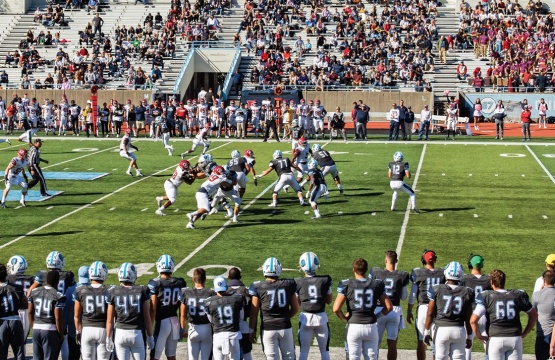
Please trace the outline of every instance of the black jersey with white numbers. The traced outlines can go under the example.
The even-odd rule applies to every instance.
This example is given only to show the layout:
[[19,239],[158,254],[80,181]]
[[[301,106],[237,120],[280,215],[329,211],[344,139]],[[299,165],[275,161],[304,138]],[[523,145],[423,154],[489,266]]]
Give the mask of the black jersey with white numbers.
[[187,313],[188,321],[193,324],[197,325],[202,324],[206,324],[210,323],[207,314],[205,306],[205,300],[210,297],[217,294],[211,289],[201,288],[203,289],[195,288],[186,288],[182,289],[183,301],[187,307]]
[[163,119],[161,121],[157,122],[157,124],[160,128],[160,132],[163,133],[167,133],[169,132],[169,128],[167,122],[167,120]]
[[326,299],[331,292],[332,280],[329,275],[314,275],[316,276],[311,276],[295,279],[296,285],[297,286],[296,290],[301,306],[302,312],[313,313],[325,312],[326,303]]
[[18,274],[14,274],[12,275],[8,275],[6,280],[10,284],[14,284],[22,287],[24,294],[26,294],[29,288],[35,281],[35,276],[30,275]]
[[289,314],[291,306],[291,297],[296,291],[296,282],[292,279],[279,279],[274,281],[270,280],[253,282],[250,286],[249,291],[250,295],[259,299],[260,308],[261,330],[281,330],[291,328],[291,320]]
[[244,297],[244,304],[243,308],[244,312],[244,316],[242,320],[246,321],[249,316],[250,316],[251,302],[251,295],[250,295],[248,290],[244,285],[234,286],[230,285],[230,283],[228,283],[228,288],[226,292],[228,294],[235,294],[240,295]]
[[292,139],[297,140],[298,140],[302,137],[303,133],[303,132],[299,126],[294,127],[290,128],[291,133],[292,137]]
[[486,331],[489,337],[506,337],[521,336],[522,332],[522,327],[520,319],[520,311],[528,312],[532,309],[532,305],[529,300],[528,294],[522,290],[501,290],[499,291],[487,290],[476,296],[476,300],[477,306],[481,305],[486,308]]
[[318,163],[319,167],[330,166],[335,165],[335,163],[331,156],[329,152],[325,150],[320,150],[318,151],[312,152],[312,156]]
[[156,312],[156,321],[157,323],[164,319],[175,316],[177,316],[177,312],[182,302],[183,297],[182,293],[182,289],[186,287],[186,283],[184,279],[179,277],[173,277],[169,278],[157,278],[149,281],[148,286],[151,295],[156,296],[158,300]]
[[351,314],[347,323],[354,324],[372,324],[377,321],[375,313],[375,309],[379,298],[385,293],[385,288],[384,284],[381,280],[371,279],[348,279],[340,282],[337,289],[338,293],[345,296],[347,304],[347,312]]
[[427,304],[429,301],[427,294],[428,290],[433,286],[445,283],[444,268],[427,269],[429,268],[416,268],[412,270],[411,277],[411,281],[418,286],[417,296],[417,300],[419,304]]
[[461,281],[461,285],[468,287],[474,290],[475,295],[484,291],[488,290],[492,290],[490,279],[489,275],[482,275],[479,277],[473,274],[467,274],[462,277]]
[[290,174],[292,173],[291,166],[291,162],[289,158],[279,158],[273,160],[269,163],[269,167],[270,167],[275,170],[278,176],[278,177],[284,174]]
[[143,311],[142,306],[145,301],[149,299],[149,292],[147,287],[139,285],[127,286],[120,285],[112,288],[109,291],[109,304],[114,306],[114,308],[116,315],[116,328],[131,330],[144,330],[145,326],[142,311]]
[[243,156],[238,158],[233,158],[228,161],[228,164],[231,170],[238,172],[246,173],[246,160]]
[[311,182],[315,188],[316,187],[322,185],[326,185],[325,179],[323,174],[321,170],[317,168],[313,168],[308,171],[308,175],[310,176]]
[[34,322],[37,324],[46,324],[55,325],[56,321],[54,311],[56,309],[64,309],[66,299],[64,295],[53,288],[49,286],[42,286],[32,290],[29,299],[33,303],[34,309]]
[[109,290],[109,286],[103,285],[84,285],[76,288],[74,295],[75,301],[77,301],[81,304],[82,312],[82,321],[83,327],[96,327],[103,328],[106,326],[107,312],[107,307],[110,299]]
[[[65,294],[66,290],[70,287],[76,284],[73,272],[69,271],[59,271],[59,281],[57,289],[60,293]],[[48,272],[44,270],[36,273],[35,280],[40,286],[44,286],[46,283],[46,276]]]
[[453,286],[446,284],[432,286],[428,292],[429,299],[434,301],[436,306],[436,313],[434,322],[436,326],[464,326],[465,319],[472,311],[472,304],[475,298],[473,289],[463,286]]
[[409,164],[405,162],[397,161],[399,162],[390,162],[389,164],[389,168],[391,172],[390,180],[393,181],[403,181],[407,171],[409,171]]
[[18,285],[5,283],[0,285],[0,318],[2,318],[14,316],[18,316],[18,312],[21,302],[21,298],[25,296],[22,287]]
[[[407,286],[409,282],[409,276],[407,272],[399,270],[390,271],[386,269],[376,267],[371,269],[369,277],[374,279],[383,280],[385,288],[385,292],[391,301],[393,306],[400,306],[400,304],[403,288]],[[383,305],[378,302],[379,306],[383,306]]]
[[227,293],[223,296],[212,296],[204,301],[207,313],[211,315],[214,333],[225,332],[236,332],[240,331],[241,312],[243,309],[243,305],[245,301],[243,296],[238,294],[229,295]]

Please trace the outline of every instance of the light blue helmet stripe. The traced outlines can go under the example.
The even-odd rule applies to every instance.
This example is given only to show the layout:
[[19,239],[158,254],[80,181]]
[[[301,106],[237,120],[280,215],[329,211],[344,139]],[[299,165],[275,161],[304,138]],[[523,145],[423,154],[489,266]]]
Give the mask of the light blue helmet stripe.
[[95,263],[94,274],[97,275],[99,274],[98,267],[99,269],[100,261],[96,261]]
[[308,254],[307,252],[308,257],[307,255],[307,267],[310,273],[312,270],[311,257],[309,252]]
[[126,278],[127,278],[127,269],[129,265],[129,263],[125,263],[123,267],[123,277]]

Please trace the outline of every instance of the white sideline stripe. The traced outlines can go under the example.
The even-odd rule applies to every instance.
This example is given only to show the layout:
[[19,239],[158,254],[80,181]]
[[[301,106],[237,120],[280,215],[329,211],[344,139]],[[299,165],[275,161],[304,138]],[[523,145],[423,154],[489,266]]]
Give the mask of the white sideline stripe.
[[[186,257],[178,263],[175,267],[174,271],[178,270],[181,267],[186,263],[194,256],[204,248],[215,238],[231,223],[231,219],[225,222],[220,228],[209,237]],[[277,180],[273,182],[247,204],[240,212],[241,213],[243,212],[256,202],[259,199],[270,189],[274,187],[277,181]]]
[[90,156],[104,152],[111,150],[112,150],[115,148],[119,148],[119,146],[115,146],[117,147],[113,147],[90,153],[71,159],[58,163],[42,167],[42,169],[44,169],[56,166],[70,162],[84,158]]
[[525,146],[538,163],[540,166],[551,180],[555,185],[555,179],[553,176],[541,161],[537,156],[531,149],[527,143]]
[[[407,206],[403,223],[401,229],[400,235],[397,246],[396,250],[399,260],[405,236],[408,223],[411,207],[410,196]],[[415,189],[417,184],[421,169],[427,146],[427,144],[424,144],[423,148],[419,162],[417,172],[416,172],[414,181],[412,186],[413,190]]]
[[[32,230],[21,236],[4,244],[0,245],[0,249],[4,248],[25,238],[30,235],[42,230],[47,227],[60,221],[80,211],[90,207],[94,204],[98,203],[128,188],[138,183],[175,167],[175,165],[166,168],[158,171],[148,176],[142,177],[133,182],[126,185],[88,204],[82,206],[49,222],[33,230]],[[232,142],[227,142],[209,151],[212,151],[218,149],[231,143]],[[198,156],[191,157],[189,160],[193,159]]]

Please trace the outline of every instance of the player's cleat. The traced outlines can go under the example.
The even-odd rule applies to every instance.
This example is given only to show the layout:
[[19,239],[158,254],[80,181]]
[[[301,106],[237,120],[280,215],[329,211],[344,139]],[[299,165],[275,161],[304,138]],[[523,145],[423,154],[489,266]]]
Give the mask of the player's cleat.
[[339,189],[340,194],[343,194],[344,192],[345,191],[341,188],[342,189]]
[[239,223],[239,222],[236,216],[233,216],[232,218],[232,222],[235,223]]
[[144,175],[139,171],[137,171],[136,174],[137,177],[144,177]]
[[6,204],[3,202],[0,203],[0,208],[7,208]]
[[396,211],[396,208],[395,207],[391,207],[391,211]]
[[159,209],[155,211],[155,215],[156,214],[160,216],[166,216],[166,214],[162,212],[163,211]]
[[413,211],[415,214],[420,214],[420,210],[416,208],[414,208]]
[[286,194],[288,191],[288,186],[284,186],[283,189],[283,190]]
[[205,220],[205,218],[206,218],[208,214],[207,213],[203,213],[200,217],[200,220]]
[[187,223],[186,228],[191,229],[196,229],[196,228],[192,222],[188,222],[190,223]]
[[218,213],[218,211],[217,207],[215,207],[211,209],[209,213],[210,215],[214,215],[214,214]]
[[131,171],[127,171],[126,174],[130,176],[134,176],[133,175]]
[[11,145],[11,143],[9,139],[6,139],[6,143],[10,145]]
[[276,203],[272,203],[274,202],[271,203],[267,206],[272,207],[276,207]]
[[156,199],[158,207],[161,207],[162,206],[164,201],[163,197],[159,197],[161,196],[157,197],[156,198]]
[[186,215],[188,219],[192,222],[193,217],[192,213],[187,213]]
[[234,215],[233,211],[230,208],[229,210],[228,208],[227,213],[225,217],[228,218],[232,218]]
[[184,157],[188,154],[185,152],[183,153],[181,153],[181,158],[184,159],[186,158]]
[[50,194],[46,193],[40,195],[43,197],[47,197],[52,196]]
[[22,207],[26,207],[26,205],[25,200],[21,199],[20,202],[20,203]]
[[301,206],[306,206],[309,205],[305,202],[301,200],[300,203]]
[[311,219],[317,219],[321,218],[321,215],[314,215],[316,216],[312,216]]

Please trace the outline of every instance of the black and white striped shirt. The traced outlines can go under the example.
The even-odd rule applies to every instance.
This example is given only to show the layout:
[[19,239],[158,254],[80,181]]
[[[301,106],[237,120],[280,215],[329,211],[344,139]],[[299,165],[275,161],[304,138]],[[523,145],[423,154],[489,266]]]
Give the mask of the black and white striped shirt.
[[32,145],[28,154],[28,161],[30,166],[35,165],[39,166],[40,164],[40,151],[36,146]]

